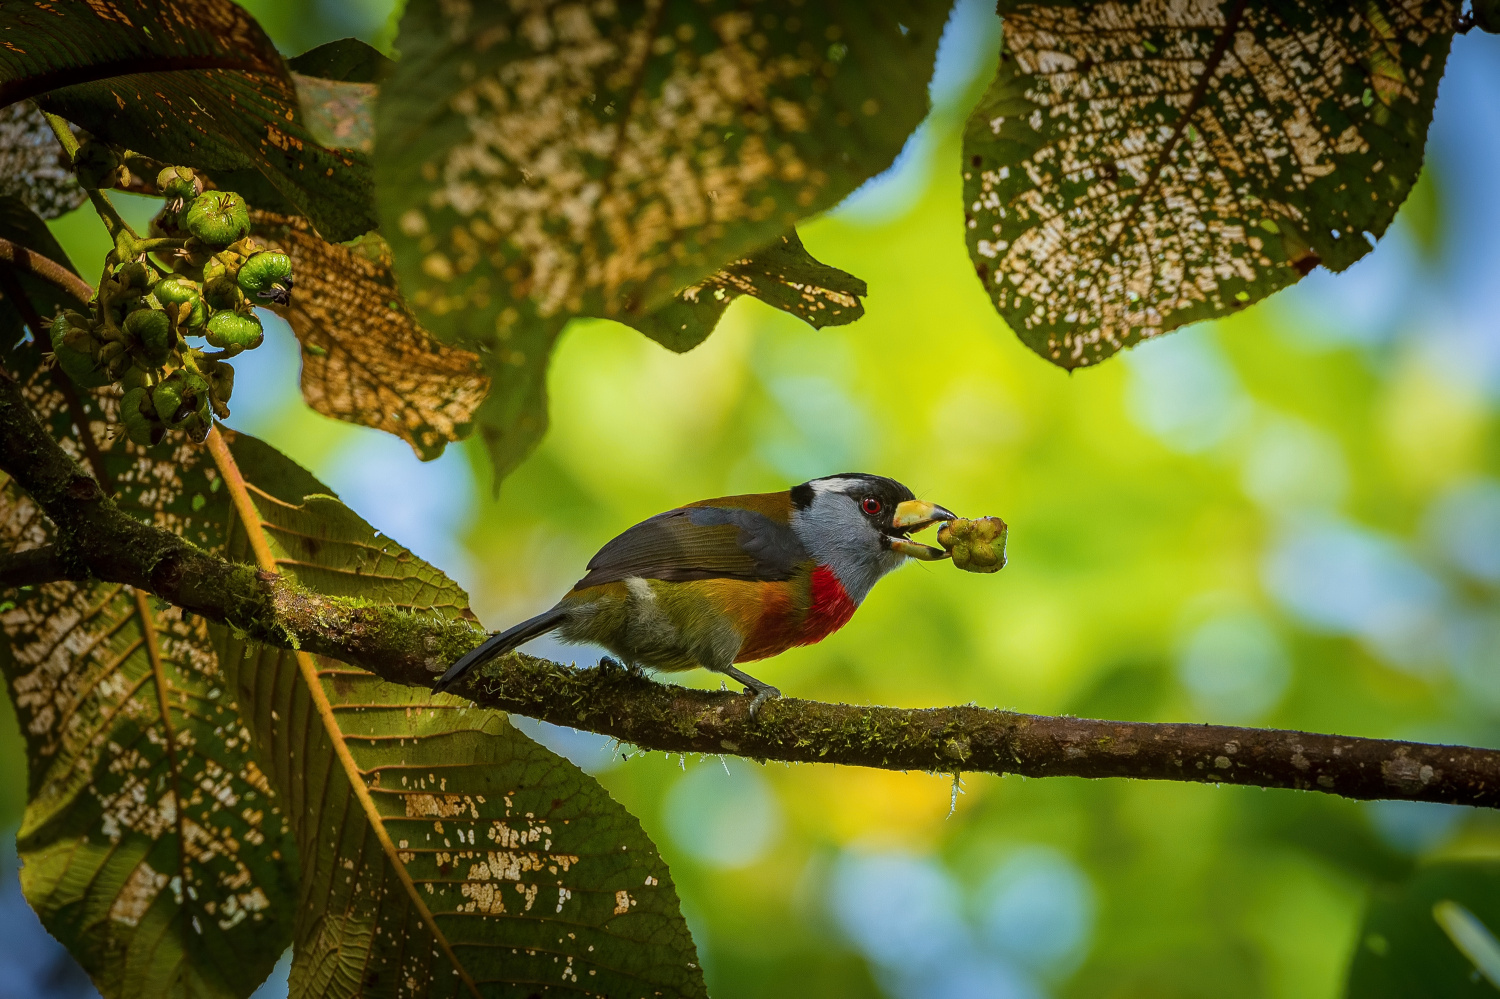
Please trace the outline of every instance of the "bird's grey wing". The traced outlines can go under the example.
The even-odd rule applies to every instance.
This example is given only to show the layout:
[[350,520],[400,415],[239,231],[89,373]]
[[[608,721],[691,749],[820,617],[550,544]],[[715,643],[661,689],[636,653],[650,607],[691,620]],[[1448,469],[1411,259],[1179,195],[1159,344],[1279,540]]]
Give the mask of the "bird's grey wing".
[[604,546],[588,564],[588,574],[576,585],[580,588],[636,577],[674,581],[719,578],[762,580],[790,579],[798,563],[810,557],[790,527],[751,510],[722,507],[688,507],[662,513],[632,527]]

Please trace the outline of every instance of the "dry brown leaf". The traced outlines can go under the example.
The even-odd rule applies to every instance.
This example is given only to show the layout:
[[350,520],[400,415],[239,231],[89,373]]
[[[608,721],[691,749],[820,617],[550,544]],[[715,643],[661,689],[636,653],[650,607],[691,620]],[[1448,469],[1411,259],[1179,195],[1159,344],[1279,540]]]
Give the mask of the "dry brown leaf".
[[489,390],[490,381],[477,354],[438,343],[413,320],[397,290],[386,245],[373,233],[351,244],[333,244],[319,238],[305,219],[258,211],[255,216],[255,234],[287,252],[293,260],[294,284],[289,305],[277,309],[289,322],[303,346],[302,392],[308,404],[323,415],[389,432],[407,441],[424,461],[439,456],[448,442],[463,439],[471,432],[475,411]]

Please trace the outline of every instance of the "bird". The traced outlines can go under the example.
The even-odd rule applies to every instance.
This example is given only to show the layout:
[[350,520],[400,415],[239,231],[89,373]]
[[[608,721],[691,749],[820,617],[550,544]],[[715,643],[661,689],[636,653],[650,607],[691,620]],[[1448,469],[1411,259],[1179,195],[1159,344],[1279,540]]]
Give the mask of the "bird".
[[948,552],[911,540],[911,533],[957,517],[946,508],[921,499],[893,478],[863,473],[844,473],[816,478],[780,492],[728,496],[691,503],[651,517],[609,541],[588,563],[584,577],[550,609],[496,634],[454,663],[433,686],[443,691],[475,667],[553,631],[564,641],[602,646],[629,667],[671,671],[705,668],[744,685],[752,716],[781,691],[737,667],[828,638],[848,622],[876,583],[910,558],[932,561],[948,557]]

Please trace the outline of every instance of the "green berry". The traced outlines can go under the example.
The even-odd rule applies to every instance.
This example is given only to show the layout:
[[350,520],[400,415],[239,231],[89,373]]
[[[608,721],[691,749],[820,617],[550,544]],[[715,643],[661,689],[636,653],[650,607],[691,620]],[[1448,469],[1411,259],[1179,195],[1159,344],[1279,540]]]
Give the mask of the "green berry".
[[125,428],[127,436],[132,442],[142,446],[151,446],[160,442],[165,432],[165,427],[157,420],[145,387],[137,387],[126,392],[120,402],[121,420]]
[[292,266],[290,258],[284,253],[277,251],[265,251],[250,256],[239,269],[237,280],[240,288],[259,299],[267,299],[280,304],[287,304],[290,300]]
[[176,339],[170,318],[163,311],[147,308],[141,308],[127,315],[122,328],[139,343],[141,355],[151,364],[160,365],[168,359]]
[[183,304],[189,307],[188,319],[178,322],[192,329],[200,328],[207,319],[207,309],[202,300],[197,283],[177,275],[159,281],[153,289],[153,295],[171,317],[177,317]]
[[215,363],[208,373],[211,390],[211,404],[216,415],[221,419],[227,418],[229,411],[226,404],[232,395],[234,380],[234,369],[228,363],[220,361]]
[[230,274],[224,273],[204,282],[204,295],[209,306],[216,310],[235,311],[245,301],[244,294]]
[[54,354],[58,365],[73,382],[83,388],[100,387],[110,381],[107,373],[96,362],[93,352],[90,348],[93,338],[87,327],[70,322],[68,313],[55,318],[49,333]]
[[160,419],[170,427],[176,427],[193,411],[192,407],[183,408],[183,382],[179,375],[174,375],[158,383],[152,391],[152,403]]
[[195,198],[199,192],[196,175],[190,168],[181,166],[170,166],[162,169],[157,176],[156,185],[159,194],[169,200],[185,200]]
[[248,233],[250,225],[248,206],[240,196],[232,192],[215,190],[201,193],[184,209],[180,221],[182,228],[205,243],[217,246],[226,246],[241,239]]
[[86,189],[113,188],[120,179],[121,165],[118,155],[108,145],[92,140],[83,143],[73,158],[73,167],[81,186]]
[[215,313],[209,320],[206,329],[207,341],[214,346],[231,350],[237,353],[242,350],[253,349],[261,344],[263,337],[262,327],[257,317],[227,311]]

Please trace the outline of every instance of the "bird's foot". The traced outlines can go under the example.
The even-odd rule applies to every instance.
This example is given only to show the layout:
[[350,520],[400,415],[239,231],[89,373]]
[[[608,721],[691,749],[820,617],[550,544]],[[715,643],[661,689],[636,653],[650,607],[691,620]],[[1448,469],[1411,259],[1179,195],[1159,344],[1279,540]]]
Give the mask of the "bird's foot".
[[769,699],[781,697],[781,692],[773,686],[766,685],[759,688],[747,688],[746,695],[753,694],[748,713],[752,720],[757,718],[761,708]]

